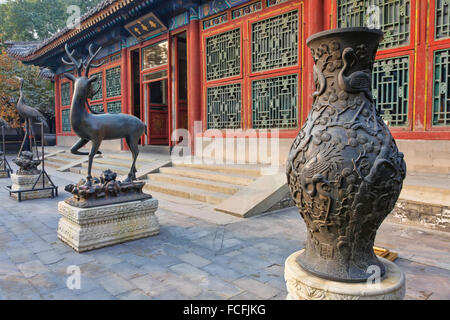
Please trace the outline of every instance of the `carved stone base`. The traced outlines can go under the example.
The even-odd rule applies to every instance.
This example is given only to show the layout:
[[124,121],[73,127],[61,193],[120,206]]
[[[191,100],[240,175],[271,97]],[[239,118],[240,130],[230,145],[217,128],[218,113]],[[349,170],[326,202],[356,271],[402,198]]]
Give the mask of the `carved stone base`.
[[288,293],[287,300],[402,300],[405,295],[405,275],[395,264],[383,258],[379,258],[386,268],[386,273],[379,283],[351,283],[339,282],[323,279],[306,272],[297,262],[298,257],[304,251],[302,250],[290,255],[285,263],[285,277]]
[[155,213],[158,207],[158,200],[153,199],[142,201],[136,201],[90,208],[78,208],[70,205],[63,201],[59,202],[58,209],[62,217],[59,222],[58,231],[58,238],[78,252],[83,252],[95,249],[151,236],[159,234],[160,229],[158,221]]
[[[12,182],[11,191],[23,191],[32,190],[33,186],[37,179],[39,175],[25,175],[11,174],[11,180]],[[38,190],[36,191],[23,192],[21,195],[21,200],[31,200],[35,199],[48,198],[52,197],[52,190]],[[42,188],[42,176],[36,185],[36,189]],[[20,194],[16,193],[11,193],[11,197],[18,200]],[[45,185],[46,188],[51,186],[46,178]]]

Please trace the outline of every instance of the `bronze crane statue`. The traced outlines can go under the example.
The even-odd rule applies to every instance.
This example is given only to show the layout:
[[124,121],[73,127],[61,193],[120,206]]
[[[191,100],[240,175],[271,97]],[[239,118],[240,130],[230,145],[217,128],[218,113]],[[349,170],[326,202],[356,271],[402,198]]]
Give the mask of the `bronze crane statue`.
[[47,122],[45,117],[38,110],[27,105],[24,96],[24,90],[23,86],[24,82],[24,79],[16,76],[20,83],[20,94],[19,99],[17,103],[16,108],[20,116],[25,120],[26,132],[22,145],[19,152],[19,157],[21,153],[25,142],[28,136],[30,139],[30,151],[32,151],[32,147],[33,145],[32,140],[34,137],[32,126],[33,122],[43,122],[44,126],[48,128]]
[[[90,109],[87,99],[93,95],[93,91],[92,84],[97,80],[97,76],[89,77],[89,72],[91,67],[98,68],[104,63],[96,64],[92,63],[103,47],[101,47],[94,53],[92,50],[92,43],[89,47],[89,58],[84,60],[76,60],[73,55],[75,51],[70,52],[66,43],[65,50],[70,62],[62,58],[63,63],[70,65],[75,67],[77,76],[67,73],[63,75],[74,83],[74,89],[70,112],[70,116],[71,126],[73,130],[80,138],[71,149],[71,153],[79,155],[89,155],[88,169],[88,173],[86,185],[92,186],[92,178],[91,171],[94,157],[99,151],[100,146],[103,140],[114,140],[124,138],[132,153],[133,159],[128,177],[125,181],[131,182],[136,179],[136,162],[139,152],[139,141],[142,135],[147,133],[147,127],[141,120],[134,116],[123,114],[101,114],[89,113],[86,108]],[[86,145],[90,141],[92,145],[90,153],[79,152],[79,149]],[[82,75],[83,66],[85,70],[84,75]]]

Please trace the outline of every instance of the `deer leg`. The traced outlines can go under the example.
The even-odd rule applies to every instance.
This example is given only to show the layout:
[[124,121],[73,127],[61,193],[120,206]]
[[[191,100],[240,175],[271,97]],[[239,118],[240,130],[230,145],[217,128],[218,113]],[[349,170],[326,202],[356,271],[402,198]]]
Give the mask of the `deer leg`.
[[91,151],[89,155],[88,170],[87,182],[86,184],[87,186],[91,186],[92,184],[92,174],[91,176],[92,166],[93,160],[98,151],[99,147],[100,147],[101,141],[92,141],[92,146]]
[[81,148],[86,145],[89,141],[90,140],[85,139],[81,139],[75,143],[71,149],[71,153],[77,155],[89,155],[89,153],[85,152],[83,152],[77,151]]
[[132,153],[133,159],[132,165],[130,171],[126,180],[130,182],[136,180],[136,171],[137,173],[136,166],[135,166],[139,152],[139,146],[138,148],[139,138],[133,139],[127,136],[126,141]]

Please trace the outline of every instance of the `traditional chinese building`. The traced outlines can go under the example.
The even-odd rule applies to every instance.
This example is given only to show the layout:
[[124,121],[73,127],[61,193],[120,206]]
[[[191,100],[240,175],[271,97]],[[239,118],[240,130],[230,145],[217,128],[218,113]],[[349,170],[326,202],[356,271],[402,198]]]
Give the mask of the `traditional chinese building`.
[[[136,0],[106,0],[82,17],[79,28],[63,30],[43,42],[11,44],[8,53],[25,63],[46,67],[53,73],[55,82],[57,143],[62,146],[71,146],[76,138],[70,127],[69,112],[73,88],[71,82],[62,77],[63,72],[74,72],[61,62],[66,44],[81,56],[88,54],[87,49],[92,42],[103,47],[99,58],[107,63],[90,73],[100,75],[95,85],[98,92],[89,102],[94,109],[110,112],[121,112],[135,115],[148,124],[148,136],[142,140],[142,145],[173,146],[179,139],[170,135],[176,129],[189,129],[192,144],[196,141],[196,153],[200,152],[210,140],[204,137],[216,137],[225,129],[237,129],[230,138],[252,139],[256,134],[279,128],[281,163],[285,158],[292,141],[310,110],[314,88],[312,58],[305,40],[316,32],[333,28],[377,24],[386,34],[378,52],[373,75],[373,93],[377,106],[407,157],[409,168],[433,167],[438,171],[449,172],[450,136],[450,4],[443,0],[246,0],[180,1]],[[123,144],[105,142],[103,148],[122,149]],[[202,121],[201,126],[195,127],[195,121]]]

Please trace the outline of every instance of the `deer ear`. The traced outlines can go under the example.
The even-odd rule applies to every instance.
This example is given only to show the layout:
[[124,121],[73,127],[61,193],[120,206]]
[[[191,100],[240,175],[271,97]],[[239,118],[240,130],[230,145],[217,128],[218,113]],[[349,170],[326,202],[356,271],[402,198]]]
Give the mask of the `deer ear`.
[[64,75],[63,73],[64,77],[72,81],[75,81],[76,79],[72,74],[68,73],[64,73]]

